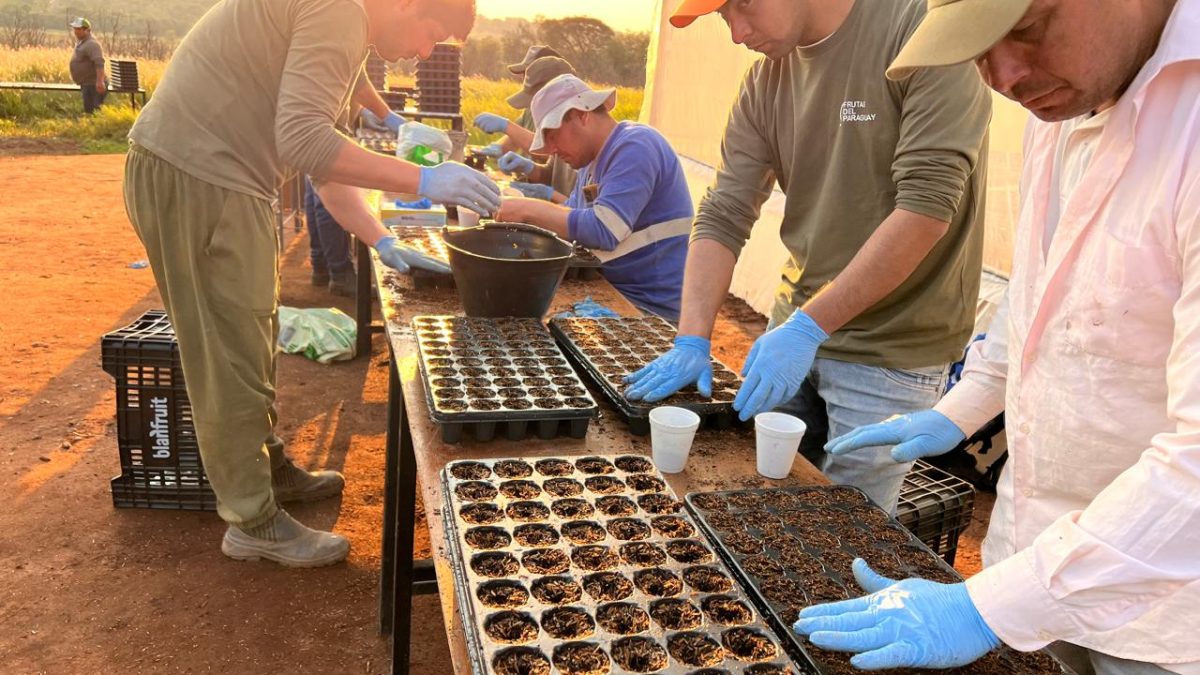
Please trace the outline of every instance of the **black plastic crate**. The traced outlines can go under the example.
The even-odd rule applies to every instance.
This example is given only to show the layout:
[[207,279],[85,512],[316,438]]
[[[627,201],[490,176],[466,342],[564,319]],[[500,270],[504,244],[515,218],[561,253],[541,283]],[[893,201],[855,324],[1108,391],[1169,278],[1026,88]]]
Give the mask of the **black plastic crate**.
[[440,427],[444,443],[458,443],[467,430],[479,441],[491,441],[499,432],[510,440],[521,440],[532,432],[544,440],[563,435],[583,439],[592,418],[598,416],[598,406],[538,319],[419,316],[412,319],[420,354],[419,362],[431,417]]
[[955,562],[959,536],[970,524],[973,513],[975,490],[969,483],[924,461],[918,460],[905,479],[900,493],[897,511],[897,520],[951,565]]
[[[722,559],[732,568],[758,609],[769,621],[795,660],[824,675],[851,671],[848,654],[822,651],[791,630],[800,610],[811,605],[840,601],[865,594],[850,570],[855,557],[862,557],[876,572],[893,579],[920,577],[943,583],[963,581],[958,573],[857,489],[847,486],[751,489],[688,494],[684,501]],[[1043,674],[1059,672],[1071,673],[1047,652],[1022,654],[1003,646],[973,664],[954,670],[958,674],[1001,672]],[[898,669],[887,672],[897,675],[937,671]]]
[[713,397],[704,397],[692,385],[662,401],[653,404],[625,399],[623,377],[640,369],[671,349],[676,330],[668,322],[658,317],[641,317],[552,319],[550,330],[567,355],[602,391],[625,420],[634,435],[643,436],[650,432],[649,413],[662,404],[690,409],[701,417],[701,425],[718,429],[728,429],[738,421],[732,405],[741,382],[737,374],[713,358]]
[[216,510],[216,500],[203,469],[173,329],[163,310],[151,310],[130,325],[105,335],[102,340],[102,366],[116,381],[116,412],[121,474],[110,481],[115,507],[197,510]]

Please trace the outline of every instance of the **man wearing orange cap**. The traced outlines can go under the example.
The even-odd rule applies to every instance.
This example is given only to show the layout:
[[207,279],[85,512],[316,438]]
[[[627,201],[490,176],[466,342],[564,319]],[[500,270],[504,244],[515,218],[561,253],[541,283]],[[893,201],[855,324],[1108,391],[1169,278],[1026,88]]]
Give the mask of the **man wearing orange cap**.
[[1080,675],[1200,673],[1200,420],[1200,81],[1200,0],[929,0],[930,12],[887,73],[898,80],[973,59],[988,84],[1034,113],[1025,135],[1025,158],[1009,294],[986,339],[972,346],[961,382],[933,408],[858,430],[828,447],[834,455],[891,443],[898,460],[942,454],[1003,409],[1007,417],[1009,457],[997,487],[997,500],[983,548],[984,570],[962,584],[886,580],[856,560],[856,575],[869,596],[803,610],[796,628],[819,647],[861,653],[852,660],[861,667],[946,667],[969,662],[1000,641],[1023,651],[1051,646]]
[[744,369],[745,380],[733,405],[744,421],[772,408],[797,415],[809,425],[801,451],[834,481],[859,487],[886,509],[894,510],[907,467],[893,462],[885,446],[854,456],[830,457],[823,450],[824,440],[897,414],[929,408],[942,395],[948,371],[971,337],[981,269],[986,132],[990,116],[990,96],[970,65],[927,74],[901,85],[886,80],[884,70],[925,14],[922,0],[685,0],[671,20],[677,26],[689,25],[698,15],[716,11],[729,26],[733,40],[767,56],[748,70],[727,123],[716,180],[699,206],[691,234],[678,335],[672,350],[630,378],[629,398],[657,401],[692,383],[705,395],[711,390],[710,337],[718,310],[727,295],[736,260],[776,181],[787,196],[780,236],[789,253],[772,316],[774,327],[755,342]]

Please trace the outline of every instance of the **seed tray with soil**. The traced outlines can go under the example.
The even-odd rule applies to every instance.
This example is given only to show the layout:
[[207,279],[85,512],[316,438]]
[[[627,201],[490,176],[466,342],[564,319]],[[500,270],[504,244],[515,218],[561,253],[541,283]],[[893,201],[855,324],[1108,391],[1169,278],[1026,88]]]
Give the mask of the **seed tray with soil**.
[[[440,427],[444,443],[457,443],[468,430],[480,441],[491,441],[498,433],[511,440],[523,440],[531,431],[544,440],[565,434],[574,438],[585,438],[590,420],[598,415],[598,407],[554,344],[545,328],[535,319],[497,319],[458,317],[418,316],[411,321],[419,349],[419,363],[431,417]],[[529,379],[537,379],[544,384],[530,385],[512,377],[519,371]],[[531,339],[536,340],[543,355],[535,355],[527,349]],[[557,389],[549,387],[552,376],[568,383]],[[571,396],[560,394],[565,389]]]
[[[739,661],[721,645],[723,631],[739,625],[766,631],[765,621],[753,611],[751,600],[732,585],[731,574],[702,537],[697,526],[647,458],[629,455],[615,457],[479,459],[450,462],[443,474],[449,540],[456,584],[469,647],[478,672],[499,672],[498,668],[540,668],[551,659],[550,673],[631,672],[625,664],[647,669],[665,658],[657,672],[692,675],[707,667],[732,675],[745,674],[752,662]],[[781,648],[778,657],[762,662],[795,672]],[[639,479],[655,488],[660,492],[635,492]],[[637,642],[616,644],[629,637],[647,638],[649,647]],[[705,604],[709,598],[725,598],[725,605]],[[719,611],[739,613],[733,620]]]
[[[850,571],[853,558],[861,557],[880,573],[893,578],[923,577],[951,584],[962,579],[943,560],[874,505],[860,490],[845,486],[819,487],[759,489],[690,494],[685,499],[688,510],[716,546],[718,556],[732,568],[756,609],[763,613],[793,659],[827,675],[858,673],[849,663],[849,655],[818,650],[790,629],[803,607],[864,595]],[[737,659],[771,658],[762,632],[751,626],[743,626],[730,613],[730,603],[712,596],[702,607],[712,623],[735,626],[721,636],[721,645]],[[944,672],[978,675],[994,673],[1033,673],[1070,672],[1045,652],[1023,655],[1002,647],[974,664]],[[686,584],[707,583],[695,569],[682,575]],[[898,675],[928,671],[900,669],[888,672]]]
[[714,377],[712,398],[702,396],[691,386],[663,401],[652,404],[627,399],[624,378],[671,349],[676,331],[669,323],[659,317],[615,318],[555,318],[550,323],[550,332],[572,362],[599,386],[604,396],[609,399],[635,435],[649,434],[649,412],[658,405],[672,405],[688,408],[701,416],[703,426],[725,429],[736,423],[737,418],[731,407],[741,380],[737,375],[717,360],[713,361]]

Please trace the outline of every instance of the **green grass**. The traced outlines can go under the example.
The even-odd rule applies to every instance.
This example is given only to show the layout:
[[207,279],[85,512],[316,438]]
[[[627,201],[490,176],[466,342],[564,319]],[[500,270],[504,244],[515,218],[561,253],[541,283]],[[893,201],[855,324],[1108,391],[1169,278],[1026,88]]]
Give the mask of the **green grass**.
[[[83,116],[79,93],[0,92],[0,137],[68,141],[86,153],[123,152],[127,146],[125,137],[136,118],[136,111],[130,109],[127,96],[115,95],[92,117]],[[0,81],[69,82],[68,64],[69,52],[65,49],[0,50]],[[485,144],[496,139],[471,126],[471,120],[480,113],[491,112],[515,119],[520,112],[508,106],[506,99],[521,86],[516,80],[494,81],[476,77],[464,78],[462,110],[472,144]],[[613,115],[621,120],[637,119],[642,104],[642,89],[619,88],[617,105]],[[139,60],[139,72],[144,86],[152,95],[167,62]],[[412,86],[396,78],[389,80],[389,84]]]

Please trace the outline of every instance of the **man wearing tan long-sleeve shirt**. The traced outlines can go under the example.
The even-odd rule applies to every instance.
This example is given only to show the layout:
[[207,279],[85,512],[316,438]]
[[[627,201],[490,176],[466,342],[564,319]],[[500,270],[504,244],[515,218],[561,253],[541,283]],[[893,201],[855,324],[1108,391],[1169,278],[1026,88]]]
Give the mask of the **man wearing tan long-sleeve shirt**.
[[884,71],[926,12],[922,0],[684,0],[671,21],[682,28],[704,13],[719,12],[735,41],[766,55],[745,76],[726,128],[716,180],[697,210],[688,257],[676,348],[631,378],[630,398],[659,399],[686,385],[711,388],[709,340],[717,312],[727,293],[738,255],[776,181],[787,196],[780,235],[791,256],[783,270],[770,330],[755,342],[744,369],[745,381],[733,405],[745,419],[774,408],[797,415],[809,424],[801,450],[836,482],[859,486],[884,508],[894,509],[907,466],[893,463],[885,447],[844,459],[825,456],[823,442],[863,423],[930,406],[940,396],[949,366],[961,353],[971,333],[981,265],[985,143],[991,100],[974,69],[967,66],[926,73],[902,85],[886,80]]
[[437,41],[466,37],[474,23],[474,0],[222,0],[206,13],[180,44],[153,98],[132,129],[125,176],[126,208],[147,252],[165,306],[176,332],[200,450],[221,517],[230,524],[222,543],[222,552],[235,559],[268,559],[288,566],[312,567],[344,560],[350,547],[345,537],[304,527],[277,506],[280,501],[315,499],[340,494],[344,480],[338,472],[306,472],[288,461],[274,432],[275,346],[278,329],[278,252],[270,201],[287,168],[312,176],[324,204],[344,227],[375,248],[384,264],[406,271],[406,253],[371,214],[359,187],[412,193],[490,214],[498,208],[499,188],[476,171],[451,163],[425,168],[361,149],[334,127],[346,109],[370,45],[387,60],[428,56]]

